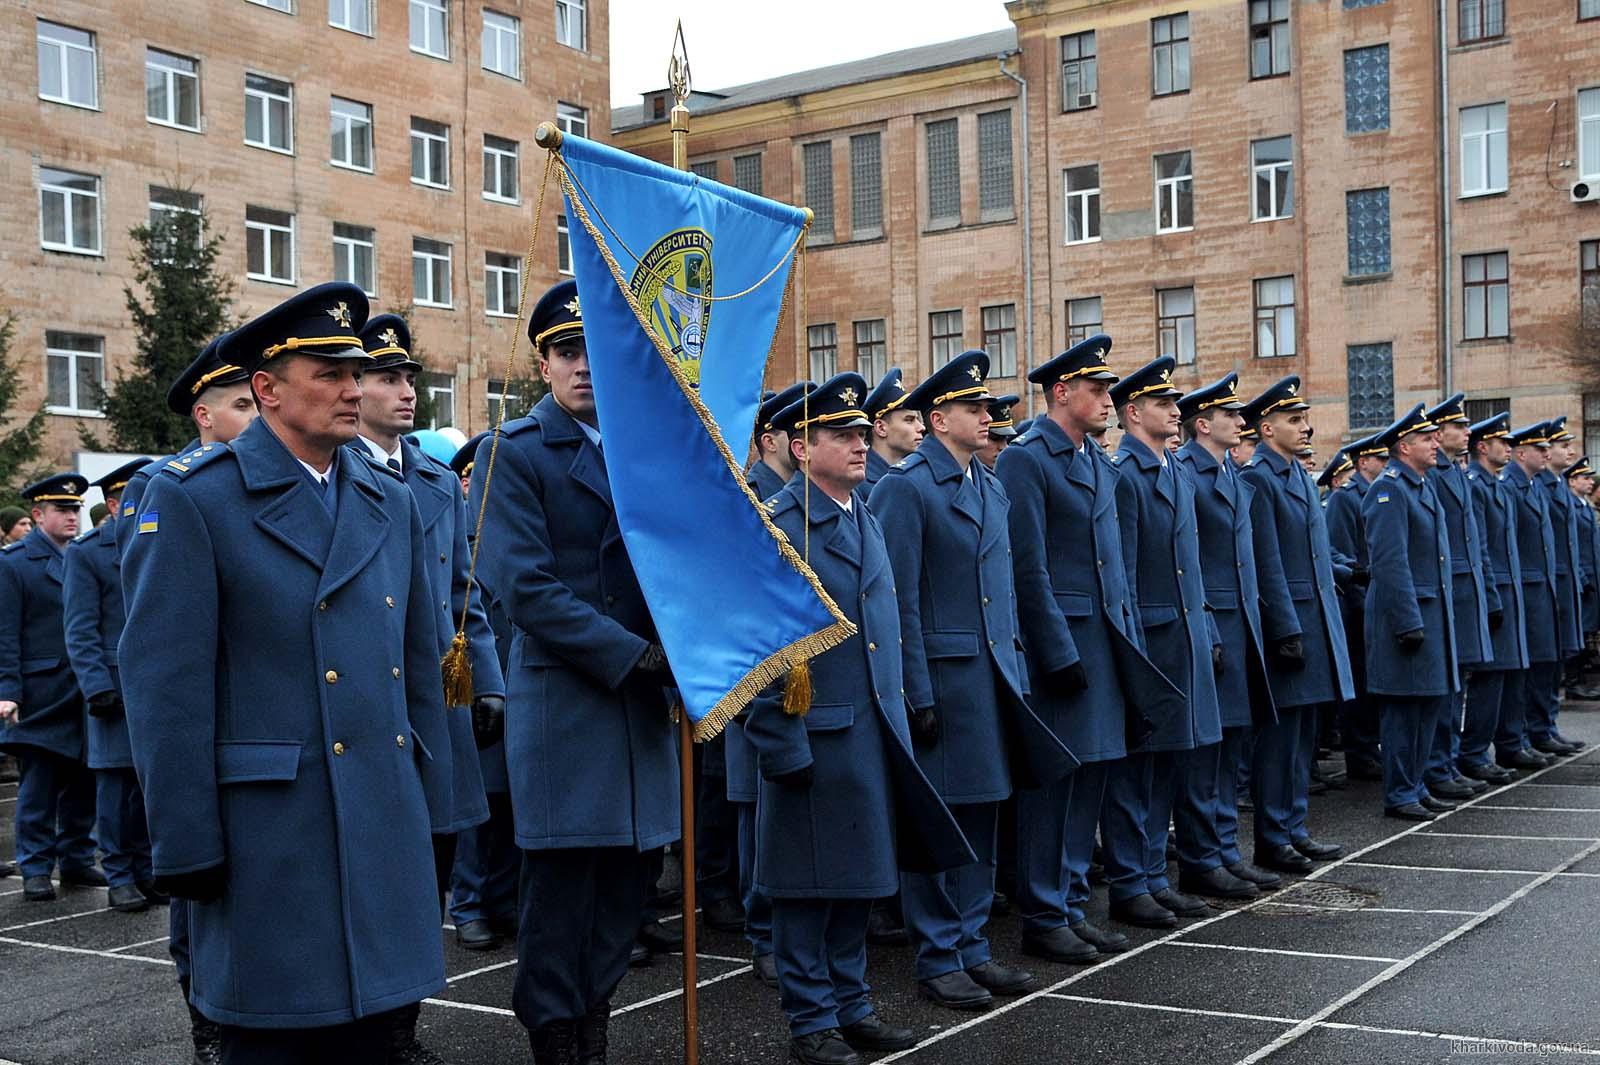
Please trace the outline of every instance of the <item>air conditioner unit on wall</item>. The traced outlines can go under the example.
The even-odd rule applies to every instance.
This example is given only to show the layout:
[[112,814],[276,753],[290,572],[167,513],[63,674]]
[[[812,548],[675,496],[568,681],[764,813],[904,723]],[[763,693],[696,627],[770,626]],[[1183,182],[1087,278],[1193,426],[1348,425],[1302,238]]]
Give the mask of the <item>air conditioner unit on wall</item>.
[[1075,109],[1084,109],[1096,106],[1097,92],[1079,93],[1076,97]]
[[1585,203],[1600,202],[1600,180],[1581,180],[1573,183],[1570,190],[1570,196],[1573,203]]

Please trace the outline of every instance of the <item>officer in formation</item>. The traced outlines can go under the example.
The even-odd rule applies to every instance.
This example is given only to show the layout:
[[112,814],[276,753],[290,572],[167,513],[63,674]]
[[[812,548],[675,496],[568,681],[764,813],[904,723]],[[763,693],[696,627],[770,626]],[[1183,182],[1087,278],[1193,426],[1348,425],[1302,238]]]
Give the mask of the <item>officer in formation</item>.
[[1585,534],[1580,528],[1581,513],[1561,474],[1577,457],[1575,438],[1566,425],[1566,416],[1560,416],[1546,423],[1546,436],[1549,443],[1548,463],[1538,478],[1549,499],[1554,543],[1558,625],[1563,666],[1530,709],[1528,724],[1529,736],[1534,750],[1560,757],[1572,746],[1560,735],[1557,723],[1561,701],[1561,690],[1568,666],[1584,649],[1586,640],[1582,624],[1581,588],[1584,580],[1581,559],[1581,542]]
[[999,455],[1020,433],[1013,416],[1013,408],[1022,398],[1014,393],[992,398],[988,403],[989,425],[984,447],[978,452],[977,457],[988,469],[993,470]]
[[1597,478],[1588,456],[1583,456],[1565,468],[1563,475],[1573,496],[1578,518],[1580,557],[1582,576],[1580,588],[1580,608],[1581,628],[1587,639],[1584,653],[1568,662],[1567,695],[1588,699],[1600,699],[1600,691],[1582,684],[1583,672],[1593,645],[1592,635],[1600,631],[1600,525],[1592,498]]
[[[1317,477],[1317,484],[1322,493],[1325,512],[1332,493],[1336,492],[1347,484],[1354,471],[1354,464],[1347,447],[1339,450]],[[1330,540],[1333,534],[1330,519]]]
[[[1382,472],[1388,460],[1386,449],[1379,444],[1381,433],[1354,440],[1341,451],[1351,469],[1342,486],[1330,491],[1324,501],[1324,512],[1331,548],[1350,560],[1355,583],[1340,595],[1340,610],[1350,661],[1354,697],[1339,704],[1340,731],[1348,778],[1359,780],[1379,780],[1382,775],[1376,706],[1368,700],[1364,650],[1364,591],[1361,583],[1368,572],[1369,554],[1360,511],[1368,488]],[[1338,464],[1336,460],[1327,469],[1334,470]]]
[[909,396],[900,368],[890,368],[867,395],[862,408],[873,422],[869,435],[869,450],[866,475],[860,493],[869,494],[888,469],[900,463],[916,450],[924,436],[926,427],[921,413],[907,404]]
[[774,426],[772,420],[776,414],[809,393],[816,385],[811,381],[802,381],[777,392],[767,392],[758,411],[757,426],[754,438],[755,461],[751,466],[747,475],[751,489],[759,499],[769,498],[794,475],[795,468],[787,446],[788,433]]

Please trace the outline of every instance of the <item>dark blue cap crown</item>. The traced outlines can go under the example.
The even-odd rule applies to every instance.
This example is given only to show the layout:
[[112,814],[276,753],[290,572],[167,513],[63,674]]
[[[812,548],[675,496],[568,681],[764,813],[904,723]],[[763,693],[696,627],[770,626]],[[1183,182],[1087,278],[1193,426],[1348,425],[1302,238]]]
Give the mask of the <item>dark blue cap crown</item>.
[[1179,401],[1180,417],[1185,420],[1218,409],[1239,411],[1245,407],[1245,401],[1237,395],[1238,373],[1229,373],[1219,380],[1202,388],[1186,393]]
[[775,417],[796,401],[817,387],[814,382],[808,380],[795,383],[775,393],[771,393],[763,402],[758,412],[757,429],[758,433],[773,429]]
[[944,403],[955,401],[985,402],[992,397],[986,385],[990,364],[989,356],[983,351],[974,349],[962,353],[924,379],[908,396],[905,402],[906,406],[926,413]]
[[1548,425],[1544,422],[1538,422],[1513,431],[1510,435],[1511,442],[1515,446],[1530,446],[1548,447],[1550,442],[1548,436]]
[[219,355],[229,334],[225,333],[210,341],[191,364],[177,378],[166,393],[166,404],[174,413],[184,417],[188,417],[200,395],[208,388],[234,384],[249,380],[249,373],[239,367],[223,361]]
[[1246,405],[1243,412],[1247,421],[1253,426],[1271,414],[1288,411],[1301,411],[1311,409],[1309,405],[1300,394],[1300,378],[1296,375],[1289,375],[1279,380]]
[[576,281],[569,278],[557,283],[547,290],[537,303],[528,321],[528,334],[536,349],[542,350],[545,345],[567,337],[583,335],[583,322]]
[[1508,438],[1512,435],[1509,426],[1509,412],[1502,412],[1472,425],[1469,430],[1469,444],[1475,444],[1481,440]]
[[122,465],[92,482],[106,496],[118,495],[129,482],[134,474],[152,462],[148,457],[140,457]]
[[1459,392],[1427,411],[1427,418],[1437,426],[1453,422],[1467,423],[1468,419],[1464,409],[1465,399],[1464,393]]
[[1589,462],[1589,456],[1583,456],[1575,462],[1567,467],[1563,472],[1564,477],[1569,478],[1580,476],[1595,476],[1594,471]]
[[1112,385],[1110,391],[1113,402],[1119,409],[1125,404],[1146,398],[1177,398],[1184,394],[1172,382],[1172,374],[1176,366],[1176,360],[1170,356],[1161,356],[1136,370]]
[[1354,464],[1347,447],[1339,450],[1330,461],[1328,465],[1317,478],[1317,484],[1322,487],[1330,487],[1334,479],[1348,470],[1352,469]]
[[869,417],[875,421],[885,416],[892,411],[906,404],[909,393],[902,380],[903,375],[901,368],[890,368],[868,395],[863,408]]
[[304,354],[329,359],[369,359],[358,335],[368,319],[369,302],[361,287],[347,282],[329,282],[301,291],[236,329],[223,339],[219,357],[251,374],[273,359],[293,354]]
[[424,368],[412,358],[409,328],[403,318],[394,314],[383,314],[370,319],[360,333],[361,343],[374,361],[368,370],[407,368],[420,371]]
[[1019,434],[1012,417],[1012,407],[1022,399],[1019,395],[1009,394],[995,397],[988,403],[988,410],[991,420],[988,431],[990,436],[1005,437],[1013,437]]
[[833,428],[858,428],[872,425],[861,406],[866,394],[865,379],[855,372],[843,372],[829,379],[813,391],[790,404],[774,416],[771,423],[774,429],[792,432],[814,426]]
[[1390,445],[1384,441],[1385,430],[1350,442],[1345,449],[1349,454],[1353,461],[1364,457],[1381,456],[1386,456]]
[[1385,448],[1392,448],[1406,436],[1415,433],[1434,432],[1438,427],[1429,419],[1427,409],[1424,404],[1418,403],[1393,423],[1377,437]]
[[1057,383],[1082,378],[1111,382],[1118,381],[1118,376],[1106,365],[1106,357],[1112,349],[1112,339],[1104,333],[1090,336],[1037,367],[1027,375],[1030,383],[1042,385],[1048,390]]
[[35,504],[46,503],[56,503],[74,505],[80,504],[83,496],[89,486],[88,479],[79,473],[66,472],[52,475],[30,484],[22,490],[21,495]]

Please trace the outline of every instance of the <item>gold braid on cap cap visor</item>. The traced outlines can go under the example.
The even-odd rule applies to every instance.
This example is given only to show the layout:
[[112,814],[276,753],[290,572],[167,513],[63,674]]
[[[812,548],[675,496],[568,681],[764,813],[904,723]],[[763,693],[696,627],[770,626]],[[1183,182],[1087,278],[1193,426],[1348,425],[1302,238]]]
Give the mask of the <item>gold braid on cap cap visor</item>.
[[1214,408],[1225,404],[1238,402],[1238,398],[1236,393],[1229,393],[1199,404],[1196,408],[1197,412]]
[[1008,428],[1014,428],[1014,419],[1009,417],[1003,420],[995,420],[990,422],[989,430]]
[[959,400],[975,400],[988,397],[986,385],[980,385],[976,387],[948,392],[935,397],[929,405],[929,410],[947,402]]
[[103,488],[103,494],[112,494],[126,487],[131,478],[110,485]]
[[324,348],[339,347],[360,353],[361,357],[370,357],[361,346],[358,339],[348,336],[314,337],[307,338],[291,337],[280,343],[269,346],[263,352],[263,361],[267,361],[284,352],[294,352],[307,348]]
[[1309,404],[1306,404],[1303,398],[1297,395],[1291,394],[1269,404],[1261,411],[1260,417],[1264,418],[1290,403],[1299,403],[1303,405],[1297,409],[1309,409]]
[[1487,431],[1473,438],[1479,441],[1507,438],[1511,437],[1511,432],[1507,429],[1502,428],[1497,430]]
[[196,396],[214,381],[231,373],[242,372],[240,367],[224,364],[217,369],[201,376],[191,388],[191,395]]
[[393,345],[366,352],[369,356],[375,359],[381,356],[392,354],[399,354],[404,356],[408,359],[412,358],[406,349]]
[[[1110,372],[1107,364],[1103,362],[1082,367],[1059,376],[1058,380],[1064,382],[1087,374],[1099,372]],[[1114,380],[1118,379],[1113,375]]]
[[537,334],[534,339],[535,347],[540,347],[548,341],[567,332],[583,332],[583,321],[570,321],[555,325]]
[[813,425],[827,425],[835,422],[858,418],[866,420],[866,413],[859,409],[847,409],[827,414],[821,415],[808,419],[804,419],[795,423],[794,430],[800,430]]
[[1387,456],[1389,450],[1387,446],[1375,444],[1358,450],[1355,457],[1368,457]]
[[44,494],[33,497],[30,501],[35,503],[48,502],[61,502],[82,503],[82,496],[77,494]]
[[1183,394],[1167,380],[1160,380],[1154,383],[1131,393],[1123,402],[1126,403],[1135,401],[1149,394],[1165,389],[1170,389],[1179,396]]
[[1345,471],[1353,468],[1353,462],[1348,458],[1343,458],[1331,468],[1329,472],[1330,479]]
[[1468,420],[1465,414],[1459,412],[1436,419],[1436,424],[1441,425],[1453,422],[1466,422]]
[[908,391],[903,393],[871,416],[874,421],[879,420],[905,403],[912,393]]
[[1424,419],[1414,425],[1405,428],[1398,436],[1405,436],[1421,432],[1432,432],[1437,430],[1438,426],[1429,420]]

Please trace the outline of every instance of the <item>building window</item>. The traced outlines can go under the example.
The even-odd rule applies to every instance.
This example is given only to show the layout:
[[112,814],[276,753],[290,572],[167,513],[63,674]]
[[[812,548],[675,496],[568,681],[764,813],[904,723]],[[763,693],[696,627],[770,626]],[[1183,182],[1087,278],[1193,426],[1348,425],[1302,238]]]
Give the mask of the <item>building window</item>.
[[283,284],[293,284],[295,279],[295,245],[294,216],[290,213],[254,206],[246,206],[247,248],[247,275],[250,279]]
[[[853,323],[856,354],[856,370],[865,380],[869,388],[874,387],[888,371],[886,335],[886,324],[884,319],[872,319]],[[868,417],[872,416],[873,412],[868,412]]]
[[1461,192],[1464,197],[1506,191],[1508,166],[1507,149],[1507,107],[1505,102],[1480,106],[1462,108],[1460,118],[1461,150]]
[[1096,42],[1094,30],[1061,37],[1062,93],[1062,108],[1064,112],[1092,108],[1096,106],[1098,84]]
[[691,164],[690,170],[698,177],[713,181],[717,180],[717,163],[714,159]]
[[489,252],[485,257],[486,313],[491,317],[516,317],[518,313],[520,266],[518,256]]
[[52,413],[69,414],[99,414],[104,380],[104,341],[101,337],[50,330],[46,332],[47,378],[47,407]]
[[[882,205],[881,135],[875,132],[850,137],[852,239],[869,239],[881,236],[883,216]],[[756,182],[760,181],[759,156],[754,156],[757,163]],[[739,159],[735,159],[736,178]]]
[[763,194],[762,157],[759,153],[733,157],[733,184],[740,189],[758,196]]
[[95,109],[98,105],[96,40],[94,33],[38,19],[36,26],[39,85],[38,95],[42,100]]
[[1250,77],[1256,79],[1289,74],[1291,43],[1289,21],[1289,0],[1248,0],[1250,13]]
[[1349,50],[1344,53],[1345,128],[1347,133],[1359,133],[1388,130],[1390,115],[1389,49],[1387,44]]
[[982,348],[991,359],[990,377],[1008,378],[1017,376],[1017,334],[1015,304],[1007,304],[982,308]]
[[1580,177],[1588,181],[1600,178],[1600,88],[1588,88],[1578,92],[1578,149]]
[[1459,0],[1459,37],[1462,44],[1502,37],[1505,32],[1505,9],[1504,0]]
[[586,7],[585,0],[555,0],[556,38],[558,43],[580,50],[586,50]]
[[1252,218],[1256,221],[1287,218],[1293,216],[1293,191],[1292,138],[1286,136],[1252,142]]
[[292,98],[292,86],[288,83],[254,74],[245,74],[245,143],[260,148],[287,153],[293,152],[292,131],[293,127]]
[[483,22],[481,40],[482,68],[520,81],[520,19],[486,10],[483,13]]
[[810,373],[812,379],[819,382],[825,381],[838,373],[837,364],[837,329],[834,323],[807,326],[807,339]]
[[1580,243],[1580,303],[1584,322],[1593,325],[1600,325],[1600,292],[1600,240],[1588,240]]
[[1510,397],[1492,397],[1488,398],[1466,399],[1464,409],[1469,424],[1474,424],[1503,413],[1510,412]]
[[329,0],[329,24],[333,27],[368,36],[373,36],[372,4],[370,0]]
[[519,144],[511,140],[485,134],[483,141],[483,195],[485,199],[506,203],[519,203]]
[[334,279],[355,284],[370,296],[376,295],[375,256],[375,234],[373,228],[335,222],[333,226],[333,251]]
[[292,0],[249,0],[251,3],[285,13],[293,14]]
[[150,48],[146,49],[146,114],[149,122],[189,130],[199,130],[200,106],[198,60]]
[[1012,133],[1011,110],[1007,109],[978,115],[979,189],[980,220],[989,221],[1011,218],[1015,214],[1014,200]]
[[413,116],[411,120],[411,179],[413,183],[438,188],[449,188],[449,126]]
[[451,271],[451,244],[422,238],[413,238],[413,303],[423,306],[448,308],[452,306]]
[[1088,297],[1066,300],[1067,341],[1068,347],[1081,342],[1103,331],[1102,297]]
[[557,102],[557,126],[564,133],[584,137],[588,137],[588,112],[586,108],[563,102]]
[[372,107],[367,104],[334,96],[330,100],[331,150],[330,161],[335,166],[369,172],[373,170],[373,130]]
[[1392,271],[1390,241],[1390,191],[1386,188],[1346,192],[1348,272],[1350,276],[1365,276],[1387,274]]
[[442,59],[448,59],[448,0],[409,0],[410,30],[410,47],[412,51]]
[[1578,20],[1586,20],[1600,18],[1600,0],[1578,0]]
[[963,313],[960,309],[930,313],[930,333],[932,368],[937,369],[947,364],[963,350]]
[[1152,79],[1152,93],[1157,96],[1186,92],[1190,89],[1190,63],[1189,22],[1187,12],[1151,19],[1153,72]]
[[502,407],[506,407],[508,413],[514,416],[519,407],[520,394],[509,390],[506,380],[491,378],[486,381],[486,396],[489,422],[490,426],[499,425],[502,415]]
[[1173,357],[1179,365],[1192,365],[1196,360],[1195,295],[1192,287],[1156,290],[1158,341],[1159,355]]
[[200,215],[202,210],[202,197],[196,193],[157,186],[149,186],[149,222],[152,227],[163,224],[179,214]]
[[1255,315],[1255,354],[1257,358],[1289,357],[1297,354],[1295,323],[1295,282],[1292,276],[1256,279],[1253,284]]
[[1388,426],[1393,419],[1394,397],[1392,343],[1347,345],[1348,420],[1350,429],[1370,430]]
[[1374,6],[1387,2],[1387,0],[1343,0],[1342,7],[1346,10],[1350,10]]
[[1064,170],[1064,183],[1066,210],[1066,244],[1073,244],[1100,241],[1100,207],[1101,193],[1098,164],[1082,165]]
[[960,170],[958,121],[955,117],[926,123],[929,224],[960,224]]
[[557,217],[557,261],[558,273],[569,276],[574,274],[570,233],[570,226],[567,218],[564,214]]
[[82,254],[99,255],[101,251],[100,180],[97,176],[50,168],[40,168],[40,204],[41,244],[44,249]]
[[1463,256],[1463,292],[1464,340],[1509,337],[1509,301],[1508,252]]
[[1193,202],[1193,180],[1190,151],[1154,156],[1155,190],[1157,233],[1170,232],[1192,229],[1194,223]]
[[808,143],[802,148],[806,206],[812,210],[813,216],[810,238],[813,243],[831,243],[834,236],[834,204],[831,141]]
[[436,430],[453,426],[455,422],[455,387],[456,383],[454,374],[443,372],[424,372],[419,382],[419,389],[425,389],[429,397],[432,410],[432,418],[428,427]]

